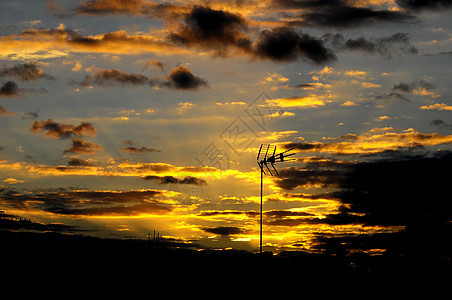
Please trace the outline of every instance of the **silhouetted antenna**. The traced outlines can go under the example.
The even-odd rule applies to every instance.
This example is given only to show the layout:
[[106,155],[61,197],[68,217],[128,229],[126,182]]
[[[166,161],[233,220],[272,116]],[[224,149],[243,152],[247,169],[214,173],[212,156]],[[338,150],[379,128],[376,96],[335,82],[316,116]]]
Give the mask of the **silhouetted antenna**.
[[[275,163],[296,160],[294,159],[286,159],[286,158],[296,154],[294,153],[288,153],[289,151],[294,150],[294,147],[278,154],[276,154],[276,146],[269,144],[261,144],[258,152],[257,159],[257,163],[261,171],[261,190],[260,213],[260,253],[262,253],[263,229],[263,174],[266,174],[264,170],[264,165],[272,177],[274,175],[268,165],[269,163],[275,174],[279,177],[279,174],[275,166]],[[265,154],[263,154],[262,148],[266,149],[265,150]],[[271,156],[268,156],[270,152]]]

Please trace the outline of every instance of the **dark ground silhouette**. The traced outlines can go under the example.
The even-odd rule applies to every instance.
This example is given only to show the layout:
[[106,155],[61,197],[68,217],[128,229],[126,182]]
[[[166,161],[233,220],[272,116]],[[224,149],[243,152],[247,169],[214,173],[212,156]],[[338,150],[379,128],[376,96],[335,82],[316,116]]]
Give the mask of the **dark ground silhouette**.
[[137,239],[108,239],[78,235],[71,235],[60,233],[13,232],[4,230],[0,232],[0,243],[4,259],[14,262],[14,266],[37,270],[43,269],[64,272],[73,272],[77,270],[96,269],[114,272],[127,270],[131,272],[136,269],[158,270],[162,273],[180,271],[188,272],[195,270],[199,271],[220,270],[230,271],[237,270],[261,270],[275,274],[292,274],[301,271],[305,275],[372,273],[377,274],[401,274],[417,272],[423,273],[428,272],[444,272],[452,270],[452,258],[425,256],[418,253],[410,253],[396,252],[375,256],[370,255],[360,252],[353,254],[347,254],[338,250],[337,252],[311,253],[299,251],[285,251],[278,253],[265,252],[261,255],[241,250],[200,250],[179,242],[162,239],[157,244],[152,241]]

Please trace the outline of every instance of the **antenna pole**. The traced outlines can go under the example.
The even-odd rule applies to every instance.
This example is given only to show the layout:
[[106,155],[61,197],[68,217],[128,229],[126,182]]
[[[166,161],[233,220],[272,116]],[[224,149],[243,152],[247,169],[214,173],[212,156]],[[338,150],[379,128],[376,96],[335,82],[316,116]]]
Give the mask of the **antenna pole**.
[[[263,246],[263,175],[266,174],[264,170],[264,164],[267,169],[270,175],[272,176],[274,175],[268,166],[270,163],[277,176],[279,177],[279,174],[274,164],[278,162],[285,162],[284,158],[291,156],[296,154],[294,153],[284,154],[294,149],[292,148],[283,152],[276,154],[276,146],[269,144],[261,144],[258,152],[257,159],[257,164],[259,165],[261,173],[261,179],[260,202],[260,254],[262,254]],[[262,148],[267,145],[267,149],[265,151],[265,155],[261,158]],[[273,147],[273,153],[269,158],[269,149],[271,151],[271,147]],[[287,159],[286,161],[295,160],[293,159]]]
[[260,254],[262,254],[262,250],[263,232],[263,165],[261,165],[261,185],[260,210]]

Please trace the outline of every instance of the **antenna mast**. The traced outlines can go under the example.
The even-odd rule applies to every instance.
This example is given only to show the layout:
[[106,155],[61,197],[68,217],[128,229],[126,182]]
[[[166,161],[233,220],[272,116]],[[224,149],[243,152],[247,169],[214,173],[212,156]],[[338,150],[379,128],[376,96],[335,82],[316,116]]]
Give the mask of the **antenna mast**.
[[279,177],[279,174],[275,166],[275,163],[294,160],[296,159],[286,159],[286,158],[295,154],[296,153],[287,153],[295,149],[293,148],[289,149],[283,152],[276,154],[276,146],[269,144],[261,144],[258,152],[257,159],[257,163],[260,169],[261,173],[261,177],[260,210],[260,254],[262,254],[263,242],[263,175],[266,174],[264,170],[264,165],[271,176],[274,176],[271,170],[268,165],[269,163],[276,175]]

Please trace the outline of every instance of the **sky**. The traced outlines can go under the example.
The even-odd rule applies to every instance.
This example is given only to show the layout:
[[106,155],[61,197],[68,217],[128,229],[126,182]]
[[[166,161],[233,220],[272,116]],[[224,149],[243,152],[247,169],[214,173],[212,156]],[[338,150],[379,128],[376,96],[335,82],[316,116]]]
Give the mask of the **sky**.
[[42,230],[60,230],[67,233],[120,238],[143,238],[155,229],[163,237],[207,248],[228,248],[258,251],[259,239],[260,170],[255,160],[260,144],[275,144],[278,152],[293,149],[295,160],[276,165],[280,176],[264,175],[264,249],[272,251],[294,250],[325,251],[339,243],[348,250],[379,254],[395,249],[394,236],[409,235],[422,250],[440,245],[433,237],[450,234],[451,215],[446,176],[452,163],[452,91],[451,87],[452,31],[451,0],[289,0],[243,1],[58,0],[2,0],[0,6],[0,209],[11,215],[31,219]]

